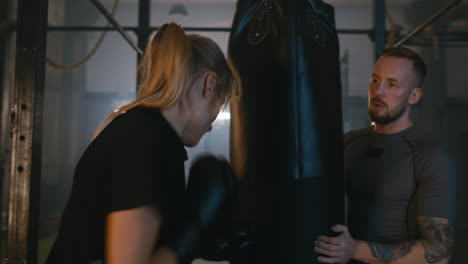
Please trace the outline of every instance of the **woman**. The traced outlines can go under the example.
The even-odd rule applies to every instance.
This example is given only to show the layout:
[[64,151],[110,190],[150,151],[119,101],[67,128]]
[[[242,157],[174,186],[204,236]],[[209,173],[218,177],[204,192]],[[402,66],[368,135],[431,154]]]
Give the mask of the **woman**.
[[139,68],[140,82],[137,99],[114,112],[101,124],[93,141],[88,147],[76,167],[71,195],[63,214],[61,225],[57,239],[46,263],[108,263],[113,264],[126,263],[174,263],[178,261],[174,250],[159,247],[171,236],[172,217],[180,206],[185,187],[184,162],[187,158],[184,146],[194,147],[203,135],[211,129],[211,125],[220,111],[220,107],[228,102],[233,91],[240,89],[240,80],[235,70],[225,58],[218,46],[210,39],[196,35],[186,35],[177,24],[164,24],[147,47]]

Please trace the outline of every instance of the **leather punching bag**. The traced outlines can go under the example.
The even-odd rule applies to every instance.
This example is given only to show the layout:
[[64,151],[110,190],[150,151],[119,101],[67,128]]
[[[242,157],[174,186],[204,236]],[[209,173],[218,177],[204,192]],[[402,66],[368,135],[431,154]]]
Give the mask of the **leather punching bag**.
[[333,7],[319,0],[238,0],[229,43],[229,54],[239,71],[244,87],[241,95],[232,99],[231,106],[231,162],[238,177],[240,206],[239,220],[256,223],[259,228],[255,251],[249,258],[249,263],[316,263],[317,255],[313,252],[314,240],[320,235],[332,235],[330,228],[333,224],[344,223],[344,195],[341,98],[338,39],[335,27]]

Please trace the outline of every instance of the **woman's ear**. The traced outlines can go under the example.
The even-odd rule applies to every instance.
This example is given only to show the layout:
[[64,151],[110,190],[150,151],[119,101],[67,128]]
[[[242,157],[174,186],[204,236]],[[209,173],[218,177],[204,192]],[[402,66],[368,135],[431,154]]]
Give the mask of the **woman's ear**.
[[421,88],[415,88],[413,89],[412,89],[410,97],[408,102],[410,105],[414,105],[414,104],[418,103],[421,98],[423,93]]
[[215,89],[216,85],[217,77],[216,73],[212,72],[207,72],[204,77],[203,81],[202,96],[205,99],[210,99],[214,94]]

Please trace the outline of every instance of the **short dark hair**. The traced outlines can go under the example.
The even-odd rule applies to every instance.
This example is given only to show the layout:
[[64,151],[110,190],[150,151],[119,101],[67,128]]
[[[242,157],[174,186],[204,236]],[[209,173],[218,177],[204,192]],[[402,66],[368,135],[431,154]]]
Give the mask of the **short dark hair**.
[[417,87],[422,88],[423,83],[426,75],[426,66],[424,61],[418,53],[408,48],[402,47],[391,47],[383,50],[381,55],[380,57],[386,56],[390,56],[394,57],[403,58],[407,59],[413,62],[413,67],[416,74],[416,83]]

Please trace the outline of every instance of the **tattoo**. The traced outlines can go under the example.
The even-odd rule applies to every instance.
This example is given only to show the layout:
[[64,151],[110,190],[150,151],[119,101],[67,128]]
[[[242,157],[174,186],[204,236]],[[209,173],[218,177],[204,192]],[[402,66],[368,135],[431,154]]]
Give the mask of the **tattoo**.
[[418,225],[421,238],[416,241],[412,241],[396,244],[391,244],[372,242],[367,242],[368,245],[374,257],[387,261],[396,261],[408,255],[413,247],[419,242],[423,246],[424,250],[425,258],[428,263],[435,263],[441,260],[449,257],[450,251],[453,244],[453,237],[452,226],[448,224],[448,219],[443,218],[419,216],[418,219]]
[[449,257],[451,249],[453,245],[453,235],[452,226],[448,224],[448,219],[443,218],[420,216],[418,219],[418,225],[420,230],[421,236],[421,243],[424,248],[425,253],[425,257],[428,263],[435,263],[445,258]]
[[409,241],[404,243],[394,244],[387,244],[372,242],[367,242],[368,245],[372,252],[373,256],[381,259],[385,261],[395,261],[404,257],[411,251],[412,247],[416,245],[417,241]]

